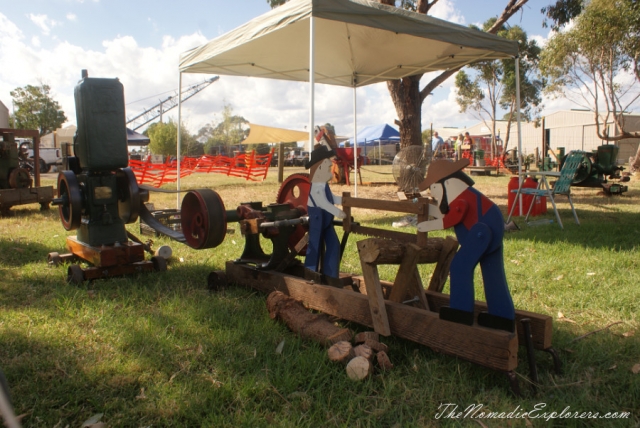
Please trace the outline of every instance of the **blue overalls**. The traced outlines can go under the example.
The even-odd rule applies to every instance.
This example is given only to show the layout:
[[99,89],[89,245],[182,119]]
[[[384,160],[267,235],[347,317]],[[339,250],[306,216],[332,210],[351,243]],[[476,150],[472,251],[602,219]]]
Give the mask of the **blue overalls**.
[[[313,198],[310,194],[309,197],[314,206],[308,206],[309,224],[309,240],[306,253],[305,262],[305,267],[313,271],[317,271],[319,263],[322,246],[324,244],[324,254],[322,266],[322,273],[330,277],[339,278],[340,250],[340,243],[333,225],[334,215],[321,208],[317,207]],[[325,193],[328,201],[333,204],[333,196],[328,185],[325,188]]]
[[475,266],[480,263],[487,305],[489,314],[509,319],[515,319],[515,310],[508,287],[504,269],[503,248],[504,220],[499,208],[478,191],[470,187],[464,192],[472,192],[475,196],[475,208],[472,195],[459,195],[469,202],[468,211],[465,216],[474,215],[473,211],[477,210],[477,222],[468,229],[463,220],[456,224],[454,228],[460,247],[453,259],[450,268],[450,307],[469,312],[474,312],[474,286],[473,279]]

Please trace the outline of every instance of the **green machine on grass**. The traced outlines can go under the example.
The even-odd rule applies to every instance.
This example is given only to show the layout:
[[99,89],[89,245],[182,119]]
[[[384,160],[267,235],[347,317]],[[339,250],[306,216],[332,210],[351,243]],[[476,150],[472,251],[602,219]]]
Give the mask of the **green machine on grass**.
[[[619,150],[618,146],[611,144],[600,145],[595,152],[585,154],[581,164],[578,169],[572,185],[579,187],[587,187],[602,188],[608,195],[621,194],[629,190],[627,186],[620,183],[629,182],[629,177],[620,174],[625,169],[616,163]],[[564,156],[561,161],[564,162]]]
[[77,230],[77,236],[67,238],[68,254],[49,253],[49,263],[56,264],[68,259],[83,259],[94,266],[84,269],[77,265],[70,265],[68,273],[69,281],[78,283],[90,279],[146,271],[167,269],[164,257],[154,256],[150,262],[144,259],[145,250],[149,252],[150,248],[128,234],[124,225],[138,221],[141,206],[148,200],[148,191],[139,188],[134,174],[128,166],[128,149],[123,85],[118,79],[90,78],[87,71],[82,70],[82,79],[77,85],[74,92],[76,108],[77,128],[73,146],[75,156],[68,158],[69,170],[62,171],[58,177],[58,196],[52,203],[58,205],[61,222],[66,230]]

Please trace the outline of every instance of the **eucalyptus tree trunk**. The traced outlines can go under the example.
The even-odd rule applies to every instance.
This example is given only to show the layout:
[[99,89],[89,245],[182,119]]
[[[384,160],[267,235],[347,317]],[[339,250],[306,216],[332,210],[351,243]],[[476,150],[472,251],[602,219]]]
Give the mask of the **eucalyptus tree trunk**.
[[[420,90],[421,74],[387,82],[388,89],[395,107],[398,118],[394,123],[398,124],[402,148],[412,145],[422,145],[421,137],[422,127],[421,118],[423,100],[433,93],[431,92],[461,68],[457,68],[445,71],[426,84],[424,88]],[[501,15],[487,33],[495,34],[510,17],[521,9],[528,0],[509,0]],[[427,14],[431,8],[439,1],[417,0],[414,5],[417,13]],[[396,0],[379,0],[380,3],[395,6]]]

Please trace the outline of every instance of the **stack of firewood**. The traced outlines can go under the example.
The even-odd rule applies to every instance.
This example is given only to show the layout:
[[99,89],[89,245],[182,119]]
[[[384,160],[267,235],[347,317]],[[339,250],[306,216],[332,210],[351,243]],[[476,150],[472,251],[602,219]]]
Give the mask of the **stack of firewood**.
[[379,337],[378,333],[369,331],[356,334],[354,341],[355,347],[348,341],[341,341],[336,343],[329,348],[328,352],[329,360],[346,364],[347,375],[354,380],[361,380],[366,378],[372,374],[374,368],[373,359],[377,361],[378,368],[383,371],[389,370],[394,367],[387,354],[388,350],[387,346],[379,341]]
[[346,364],[347,373],[350,378],[356,380],[362,380],[373,373],[373,360],[376,359],[378,368],[383,371],[389,370],[394,367],[387,354],[389,348],[379,341],[379,334],[375,332],[363,332],[356,334],[353,340],[355,347],[351,343],[354,334],[348,329],[339,327],[332,322],[327,315],[311,313],[302,303],[278,291],[274,291],[267,297],[267,308],[272,319],[280,319],[294,332],[330,347],[328,353],[330,360]]

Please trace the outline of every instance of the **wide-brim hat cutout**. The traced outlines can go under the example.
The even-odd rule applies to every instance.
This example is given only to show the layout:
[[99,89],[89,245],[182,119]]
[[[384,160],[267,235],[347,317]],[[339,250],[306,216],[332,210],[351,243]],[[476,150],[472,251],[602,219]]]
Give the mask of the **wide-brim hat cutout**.
[[431,163],[429,166],[426,178],[420,183],[419,188],[421,192],[429,188],[431,184],[435,183],[463,169],[470,164],[469,159],[465,158],[454,162],[447,160],[437,160]]
[[311,152],[309,161],[305,161],[305,168],[308,169],[315,164],[325,159],[331,158],[335,156],[335,152],[333,150],[329,150],[327,146],[323,145],[316,148]]

